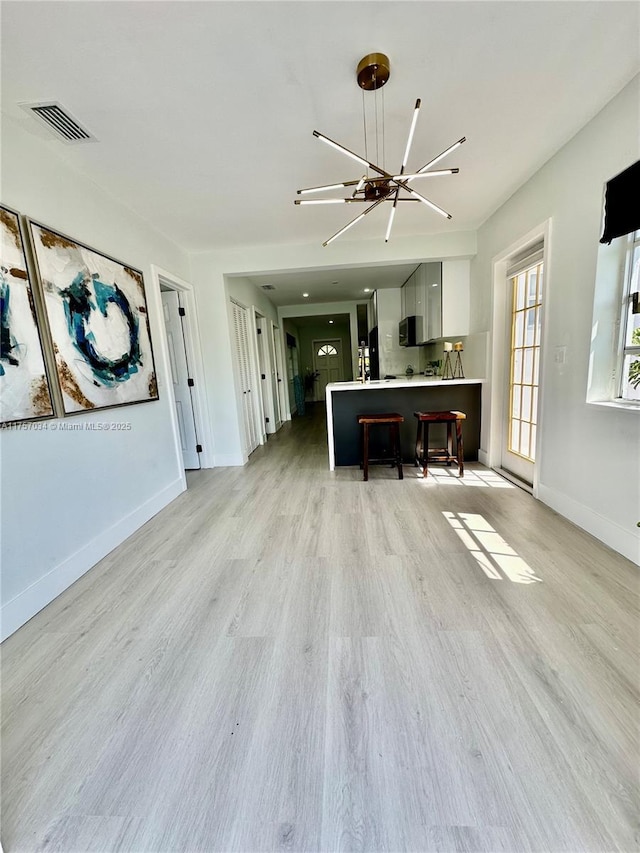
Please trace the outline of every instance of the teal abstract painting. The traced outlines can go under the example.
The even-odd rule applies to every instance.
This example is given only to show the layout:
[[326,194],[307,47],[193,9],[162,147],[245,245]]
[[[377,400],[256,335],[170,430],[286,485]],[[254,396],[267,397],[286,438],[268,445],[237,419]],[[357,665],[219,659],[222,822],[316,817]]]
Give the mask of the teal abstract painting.
[[33,247],[43,291],[44,303],[55,354],[57,370],[66,414],[156,400],[158,396],[143,277],[141,272],[31,220],[30,225]]

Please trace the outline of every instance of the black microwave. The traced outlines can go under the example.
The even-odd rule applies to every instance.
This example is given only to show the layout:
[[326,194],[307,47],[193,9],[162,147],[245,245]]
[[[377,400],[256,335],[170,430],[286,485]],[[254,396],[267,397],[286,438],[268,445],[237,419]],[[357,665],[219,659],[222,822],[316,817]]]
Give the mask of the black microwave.
[[416,346],[422,339],[422,316],[409,316],[400,321],[399,326],[399,345],[407,347]]

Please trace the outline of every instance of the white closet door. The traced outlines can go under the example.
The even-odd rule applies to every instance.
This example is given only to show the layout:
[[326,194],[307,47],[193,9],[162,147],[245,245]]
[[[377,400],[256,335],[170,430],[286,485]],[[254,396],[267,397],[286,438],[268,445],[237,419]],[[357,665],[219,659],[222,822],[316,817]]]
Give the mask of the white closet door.
[[251,378],[248,331],[248,317],[246,309],[234,302],[233,307],[234,330],[235,334],[236,354],[242,399],[243,425],[245,444],[245,448],[248,455],[259,445],[256,427],[253,397],[251,386]]

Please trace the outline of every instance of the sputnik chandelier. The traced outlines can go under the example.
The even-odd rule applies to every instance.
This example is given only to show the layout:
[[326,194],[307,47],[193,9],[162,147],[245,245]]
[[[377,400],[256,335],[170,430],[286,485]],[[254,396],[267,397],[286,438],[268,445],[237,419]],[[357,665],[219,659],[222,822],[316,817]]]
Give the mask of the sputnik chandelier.
[[[431,168],[466,141],[464,136],[412,174],[405,173],[421,103],[420,98],[416,102],[406,146],[400,170],[396,174],[368,160],[367,127],[364,98],[364,92],[376,92],[386,84],[390,75],[389,59],[385,54],[373,53],[362,58],[357,68],[357,81],[363,92],[363,112],[365,157],[362,157],[316,130],[312,134],[331,147],[341,152],[366,168],[365,174],[358,179],[298,190],[297,194],[302,195],[353,187],[352,195],[342,198],[295,199],[295,205],[329,204],[350,204],[371,203],[366,209],[325,241],[322,245],[326,247],[385,201],[391,204],[385,239],[385,243],[389,241],[397,205],[406,202],[420,202],[447,219],[452,216],[408,184],[417,179],[457,174],[459,168],[437,169]],[[376,94],[375,109],[375,127],[376,151],[379,151],[378,107]],[[382,114],[382,142],[384,163],[384,100]],[[409,195],[400,195],[402,190]],[[376,173],[373,177],[368,172]]]

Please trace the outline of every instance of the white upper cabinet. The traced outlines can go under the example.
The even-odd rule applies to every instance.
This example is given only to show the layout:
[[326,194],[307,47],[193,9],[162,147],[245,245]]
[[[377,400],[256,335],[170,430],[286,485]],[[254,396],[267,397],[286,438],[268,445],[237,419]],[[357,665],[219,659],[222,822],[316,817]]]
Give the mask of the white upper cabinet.
[[451,260],[442,262],[442,328],[440,336],[444,338],[458,338],[469,334],[470,324],[470,260]]
[[401,319],[416,315],[416,272],[414,272],[404,284],[401,289]]
[[404,301],[403,308],[403,317],[414,315],[422,318],[422,323],[417,323],[417,328],[422,330],[420,343],[425,343],[442,338],[466,336],[469,330],[470,260],[454,260],[441,262],[429,262],[421,264],[403,288]]
[[423,278],[423,287],[425,310],[425,318],[423,326],[425,332],[424,341],[432,341],[442,336],[442,263],[436,262],[421,265],[424,271]]

